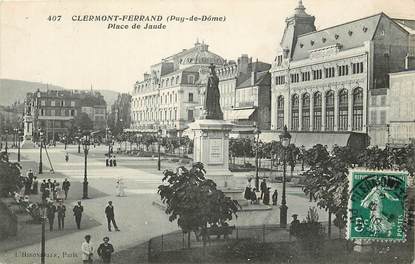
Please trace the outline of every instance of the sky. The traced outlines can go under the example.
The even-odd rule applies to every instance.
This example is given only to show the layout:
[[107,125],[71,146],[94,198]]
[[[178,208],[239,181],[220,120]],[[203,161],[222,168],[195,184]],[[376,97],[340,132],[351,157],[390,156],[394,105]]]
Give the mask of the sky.
[[[235,60],[242,54],[248,54],[251,58],[271,63],[278,49],[285,25],[285,18],[291,15],[299,0],[181,0],[169,1],[165,0],[71,1],[0,1],[0,78],[14,79],[47,83],[58,85],[71,89],[90,89],[91,85],[96,89],[108,89],[120,92],[131,92],[135,82],[142,79],[144,73],[149,71],[150,65],[160,62],[162,58],[192,47],[198,38],[209,45],[209,50],[229,60]],[[383,12],[392,17],[415,19],[415,0],[401,0],[397,1],[383,0],[302,0],[307,13],[315,16],[317,30]],[[130,29],[135,22],[115,22],[119,25],[129,24],[129,29],[107,29],[109,22],[83,22],[73,21],[71,17],[81,15],[162,15],[166,29],[158,30]],[[178,17],[203,16],[225,17],[225,22],[166,22],[166,18],[173,15]],[[60,16],[60,21],[49,21],[48,16]],[[146,22],[139,22],[143,27]]]

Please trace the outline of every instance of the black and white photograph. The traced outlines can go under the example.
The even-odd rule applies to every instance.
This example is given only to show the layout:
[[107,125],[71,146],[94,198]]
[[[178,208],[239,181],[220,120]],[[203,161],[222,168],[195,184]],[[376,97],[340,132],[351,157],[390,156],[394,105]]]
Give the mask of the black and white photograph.
[[167,263],[415,264],[415,0],[178,0],[174,1],[160,0],[60,0],[0,0],[0,264]]

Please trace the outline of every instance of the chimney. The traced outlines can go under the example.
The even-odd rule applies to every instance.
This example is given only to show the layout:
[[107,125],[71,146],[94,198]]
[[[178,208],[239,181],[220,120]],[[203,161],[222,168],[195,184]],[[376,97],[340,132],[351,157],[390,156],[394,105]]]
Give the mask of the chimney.
[[248,74],[248,70],[249,62],[250,61],[248,55],[246,54],[242,54],[241,57],[238,58],[238,69],[240,73],[243,73]]
[[251,86],[254,86],[256,82],[257,76],[257,72],[255,71],[257,71],[256,67],[257,67],[258,60],[257,58],[255,64],[254,62],[252,66],[251,79]]

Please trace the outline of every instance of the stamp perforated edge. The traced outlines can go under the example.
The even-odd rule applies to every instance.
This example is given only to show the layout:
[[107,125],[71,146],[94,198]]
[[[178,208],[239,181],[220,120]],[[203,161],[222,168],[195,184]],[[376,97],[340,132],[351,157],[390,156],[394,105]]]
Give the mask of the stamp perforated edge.
[[[375,170],[364,168],[355,168],[349,169],[348,178],[348,192],[349,198],[348,196],[347,211],[347,218],[345,232],[346,230],[346,239],[352,241],[357,240],[361,240],[373,242],[385,242],[400,243],[404,243],[407,241],[406,236],[407,238],[408,222],[408,213],[409,203],[408,192],[409,184],[408,182],[409,172],[400,170]],[[406,175],[405,179],[406,189],[404,205],[405,206],[404,211],[404,218],[402,226],[403,231],[404,235],[403,234],[403,239],[399,239],[371,238],[350,238],[350,231],[351,225],[349,224],[351,217],[351,194],[353,189],[352,184],[353,177],[353,173],[366,173],[364,172],[373,173],[381,173],[400,174],[404,174]]]

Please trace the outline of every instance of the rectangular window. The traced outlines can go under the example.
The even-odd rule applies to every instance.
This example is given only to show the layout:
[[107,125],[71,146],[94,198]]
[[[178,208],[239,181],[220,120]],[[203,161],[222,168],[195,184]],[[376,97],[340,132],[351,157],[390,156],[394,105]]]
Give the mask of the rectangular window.
[[386,124],[386,111],[382,110],[381,112],[380,110],[380,124]]
[[189,93],[188,96],[188,100],[189,102],[193,102],[193,93]]
[[377,123],[377,112],[376,110],[372,110],[371,113],[371,119],[370,121],[372,125],[378,124]]
[[345,76],[349,74],[349,69],[348,65],[340,65],[342,66],[338,66],[338,71],[339,71],[338,75],[341,76]]
[[358,62],[360,63],[352,63],[352,74],[356,74],[363,73],[363,62]]
[[386,106],[386,96],[381,96],[380,105],[382,106]]
[[297,111],[294,112],[293,110],[292,115],[292,130],[297,131],[299,128],[299,112]]
[[325,78],[331,78],[335,77],[335,68],[333,67],[328,67],[330,68],[325,68]]
[[302,81],[310,81],[310,72],[303,72],[301,73],[302,79]]
[[332,109],[326,109],[326,129],[327,131],[331,131],[334,130],[334,108],[330,108]]
[[194,115],[193,110],[188,110],[188,121],[193,121],[194,119]]
[[75,101],[71,101],[70,105],[72,106],[70,107],[75,107]]
[[275,80],[276,85],[281,85],[285,83],[285,76],[277,76]]
[[53,100],[51,100],[51,106],[55,106],[55,101]]
[[314,122],[313,127],[314,131],[321,131],[322,123],[321,109],[317,110],[315,110],[314,113]]
[[41,100],[41,106],[45,106],[46,104],[45,100]]
[[377,97],[376,96],[372,96],[371,99],[371,106],[377,106]]
[[299,74],[297,73],[289,75],[291,76],[291,81],[292,83],[296,83],[299,82]]
[[313,80],[323,79],[322,78],[322,70],[320,69],[316,70],[313,70]]

